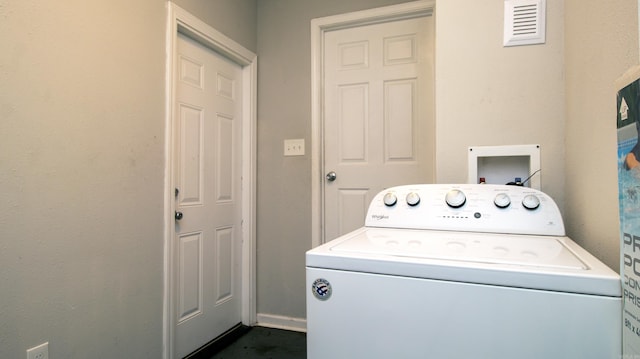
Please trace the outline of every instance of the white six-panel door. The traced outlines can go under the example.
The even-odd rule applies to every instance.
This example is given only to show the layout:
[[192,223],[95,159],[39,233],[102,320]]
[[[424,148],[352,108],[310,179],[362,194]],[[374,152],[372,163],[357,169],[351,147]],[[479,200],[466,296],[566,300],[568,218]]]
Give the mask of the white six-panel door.
[[324,53],[324,174],[335,172],[335,180],[325,180],[324,191],[325,240],[329,240],[362,226],[369,203],[376,193],[387,187],[413,183],[427,183],[433,180],[434,143],[433,74],[433,16],[416,18],[330,31],[325,34]]
[[175,330],[175,357],[182,357],[192,352],[232,327],[241,322],[241,160],[241,133],[242,105],[241,68],[224,57],[187,37],[179,34],[177,43],[176,80],[176,99],[173,129],[177,140],[173,150],[176,218],[175,222],[173,275],[176,283],[174,296]]

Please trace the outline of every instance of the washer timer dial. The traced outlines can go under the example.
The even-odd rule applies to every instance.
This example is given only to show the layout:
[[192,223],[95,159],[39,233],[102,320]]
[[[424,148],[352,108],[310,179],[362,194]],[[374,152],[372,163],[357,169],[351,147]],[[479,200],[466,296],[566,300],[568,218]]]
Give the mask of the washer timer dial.
[[540,201],[538,197],[535,195],[529,194],[524,197],[522,201],[522,204],[525,208],[529,210],[533,210],[537,209],[540,205]]
[[397,198],[395,194],[391,192],[389,192],[384,195],[383,200],[384,204],[389,207],[394,206],[397,202]]
[[497,207],[502,208],[506,208],[511,204],[511,200],[509,196],[505,193],[499,193],[495,196],[494,201],[494,203]]
[[406,201],[409,206],[415,206],[420,203],[420,196],[415,192],[409,192],[406,197]]
[[466,198],[465,194],[461,191],[457,189],[453,189],[448,192],[445,197],[446,204],[453,208],[457,208],[461,207],[465,204],[466,200]]

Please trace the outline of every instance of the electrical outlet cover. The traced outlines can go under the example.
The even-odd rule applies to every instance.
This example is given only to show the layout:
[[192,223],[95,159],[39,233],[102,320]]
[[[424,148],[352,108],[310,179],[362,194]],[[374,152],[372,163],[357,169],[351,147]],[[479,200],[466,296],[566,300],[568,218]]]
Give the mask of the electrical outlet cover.
[[42,344],[27,350],[27,359],[48,359],[48,342]]

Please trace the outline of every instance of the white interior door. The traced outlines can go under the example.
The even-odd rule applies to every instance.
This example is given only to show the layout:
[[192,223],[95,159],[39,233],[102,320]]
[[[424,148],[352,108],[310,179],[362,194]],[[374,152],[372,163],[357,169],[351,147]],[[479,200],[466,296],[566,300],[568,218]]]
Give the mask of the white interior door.
[[[326,32],[324,43],[324,172],[329,175],[324,184],[324,240],[329,240],[362,226],[368,205],[375,194],[387,187],[404,184],[432,182],[434,177],[434,121],[433,16],[415,18],[362,26]],[[329,178],[333,171],[335,179]]]
[[176,140],[173,150],[176,218],[174,239],[174,286],[175,340],[175,357],[184,357],[237,324],[241,322],[241,244],[242,240],[241,217],[241,167],[242,71],[239,65],[179,33],[177,43],[176,98],[173,128]]

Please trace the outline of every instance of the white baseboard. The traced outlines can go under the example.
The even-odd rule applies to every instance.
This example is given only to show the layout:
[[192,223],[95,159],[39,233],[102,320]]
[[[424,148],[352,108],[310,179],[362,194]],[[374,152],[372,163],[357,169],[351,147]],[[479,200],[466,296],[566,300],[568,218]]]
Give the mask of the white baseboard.
[[259,326],[272,328],[289,330],[301,332],[306,332],[306,319],[302,318],[296,318],[284,316],[257,313],[257,325]]

